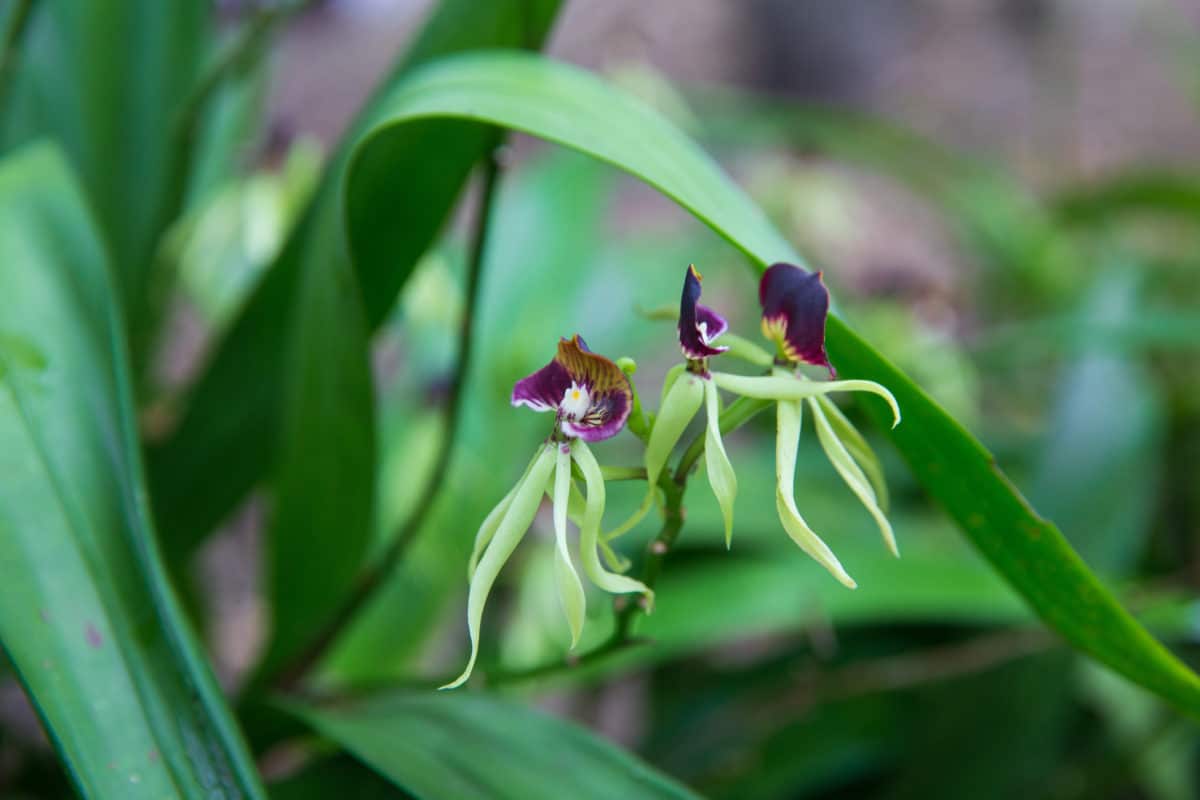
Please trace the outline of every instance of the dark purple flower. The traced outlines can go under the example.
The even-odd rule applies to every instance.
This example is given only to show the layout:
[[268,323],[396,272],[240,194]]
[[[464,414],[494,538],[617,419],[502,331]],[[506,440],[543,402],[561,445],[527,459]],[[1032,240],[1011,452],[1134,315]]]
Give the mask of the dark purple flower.
[[715,356],[726,351],[729,347],[714,347],[710,344],[728,329],[728,323],[724,318],[706,306],[699,304],[702,277],[693,265],[689,265],[685,277],[681,298],[678,331],[681,349],[686,358],[696,360]]
[[581,336],[576,334],[572,339],[560,339],[556,356],[548,365],[515,383],[511,399],[514,406],[525,405],[537,411],[555,411],[558,424],[565,435],[591,442],[607,439],[617,434],[625,423],[631,410],[632,391],[627,377],[613,361],[590,351]]
[[825,328],[829,302],[828,292],[822,281],[820,272],[813,273],[787,263],[776,263],[766,270],[761,279],[759,293],[763,309],[762,328],[764,335],[777,343],[780,353],[790,361],[806,363],[827,368],[832,376],[836,375],[825,351]]

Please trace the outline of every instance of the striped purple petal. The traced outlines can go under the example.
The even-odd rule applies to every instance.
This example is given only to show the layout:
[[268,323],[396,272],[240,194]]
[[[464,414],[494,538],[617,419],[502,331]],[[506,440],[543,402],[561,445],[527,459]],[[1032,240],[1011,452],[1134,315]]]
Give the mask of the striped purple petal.
[[820,272],[812,273],[791,264],[777,263],[766,270],[761,279],[759,293],[763,309],[762,328],[764,335],[777,343],[781,353],[790,361],[806,363],[827,368],[832,376],[836,375],[825,351],[825,327],[829,303],[828,292],[822,281]]
[[537,411],[554,410],[563,434],[590,442],[599,441],[616,435],[625,424],[631,409],[632,391],[627,377],[614,362],[590,351],[581,336],[577,334],[570,339],[561,338],[555,358],[544,367],[516,383],[512,393],[513,406],[525,405]]
[[728,324],[725,318],[706,306],[699,304],[702,277],[693,265],[689,265],[686,273],[681,297],[678,332],[681,349],[686,358],[696,360],[711,357],[724,352],[729,348],[711,346],[712,342],[728,329]]

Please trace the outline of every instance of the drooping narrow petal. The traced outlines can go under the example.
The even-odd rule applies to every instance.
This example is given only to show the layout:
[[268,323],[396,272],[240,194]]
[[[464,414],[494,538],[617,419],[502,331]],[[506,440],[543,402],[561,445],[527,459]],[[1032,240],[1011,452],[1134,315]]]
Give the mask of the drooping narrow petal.
[[586,493],[586,507],[583,526],[580,533],[580,555],[585,575],[600,588],[611,593],[641,592],[652,605],[653,592],[640,581],[620,574],[607,571],[599,561],[599,534],[606,498],[605,484],[598,464],[584,441],[571,441],[571,454],[584,476]]
[[677,327],[681,349],[687,359],[701,359],[711,357],[725,352],[728,348],[710,345],[713,341],[727,330],[728,324],[725,318],[706,306],[699,304],[702,277],[693,265],[688,265],[681,296],[679,318]]
[[664,377],[663,383],[660,395],[659,410],[665,406],[667,397],[670,393],[676,380],[685,373],[688,365],[681,363],[671,366]]
[[858,585],[844,569],[834,553],[806,523],[796,508],[794,488],[796,457],[802,418],[802,407],[800,401],[781,401],[777,406],[776,476],[777,480],[776,503],[781,522],[789,536],[807,553],[825,568],[844,585],[853,590]]
[[556,542],[555,572],[560,600],[571,634],[571,649],[576,646],[580,637],[586,613],[586,599],[582,585],[571,561],[566,534],[568,509],[571,491],[571,457],[569,445],[561,444],[557,447],[554,496],[553,501],[553,514]]
[[680,373],[665,397],[651,431],[645,454],[648,485],[652,487],[657,483],[658,478],[670,455],[688,425],[698,411],[704,398],[704,385],[708,381],[690,372]]
[[790,361],[802,362],[827,368],[833,378],[834,372],[825,350],[825,329],[829,303],[828,292],[822,281],[820,272],[812,273],[790,264],[776,263],[766,270],[760,280],[759,295],[763,309],[762,328],[764,335],[776,343],[781,353]]
[[772,376],[745,376],[713,372],[712,378],[720,388],[747,397],[780,401],[789,400],[794,401],[836,392],[865,392],[877,395],[887,401],[894,416],[893,428],[901,422],[900,410],[894,397],[888,389],[874,381],[860,380],[824,381],[818,382],[776,371]]
[[524,475],[518,482],[491,511],[483,521],[476,535],[472,553],[468,565],[468,582],[473,578],[480,558],[485,550],[492,540],[499,526],[510,506],[513,498],[521,484],[525,479]]
[[720,431],[720,401],[716,385],[710,380],[704,380],[707,420],[705,449],[706,471],[710,486],[720,506],[724,522],[727,550],[731,545],[734,504],[737,492],[737,479],[724,447]]
[[[570,483],[569,501],[567,507],[567,517],[578,528],[582,530],[586,504],[586,499],[573,479]],[[618,572],[624,572],[631,566],[631,562],[616,552],[602,534],[599,540],[601,554],[609,568]],[[552,481],[545,491],[548,497],[553,501],[555,488]]]
[[894,556],[899,556],[898,549],[892,527],[878,503],[874,491],[862,470],[835,433],[821,406],[817,402],[817,398],[810,398],[808,402],[812,411],[819,440],[827,456],[847,485],[863,504],[874,518],[889,549]]
[[480,557],[494,536],[515,494],[527,477],[535,464],[541,456],[542,451],[540,447],[523,472],[521,477],[513,487],[485,518],[477,532],[472,552],[468,565],[468,580],[472,580]]
[[834,432],[866,475],[874,489],[879,507],[886,513],[889,506],[889,494],[881,463],[878,456],[863,436],[838,407],[828,396],[821,396],[815,399],[821,406]]
[[484,607],[498,573],[530,526],[540,504],[546,483],[555,464],[554,456],[556,445],[542,445],[536,460],[516,489],[509,504],[471,578],[468,599],[468,628],[471,645],[470,657],[462,674],[457,679],[439,688],[448,689],[460,686],[470,677],[478,655],[479,635]]

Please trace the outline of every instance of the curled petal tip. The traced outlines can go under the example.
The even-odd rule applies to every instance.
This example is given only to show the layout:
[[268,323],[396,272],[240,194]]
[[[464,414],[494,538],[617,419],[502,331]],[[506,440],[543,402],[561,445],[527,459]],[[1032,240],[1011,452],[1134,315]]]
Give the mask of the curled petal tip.
[[686,358],[697,360],[714,356],[725,352],[730,348],[711,344],[728,329],[728,323],[725,318],[710,308],[699,303],[701,292],[701,277],[694,265],[689,265],[684,281],[680,304],[680,309],[677,329],[682,352]]
[[827,368],[833,378],[837,375],[825,352],[825,328],[829,302],[828,292],[822,281],[820,272],[811,273],[799,267],[784,263],[776,263],[765,271],[760,281],[759,294],[763,310],[762,325],[763,335],[777,344],[780,353],[790,361],[806,363]]

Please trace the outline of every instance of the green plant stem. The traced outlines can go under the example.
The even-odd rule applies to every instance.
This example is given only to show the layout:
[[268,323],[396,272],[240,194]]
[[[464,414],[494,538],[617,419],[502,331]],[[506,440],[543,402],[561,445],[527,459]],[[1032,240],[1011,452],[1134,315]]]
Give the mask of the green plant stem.
[[418,496],[417,505],[398,527],[383,555],[363,572],[350,594],[331,618],[313,638],[311,642],[279,675],[275,685],[284,689],[293,689],[322,658],[341,633],[365,606],[396,568],[422,528],[449,470],[459,427],[457,422],[465,394],[464,390],[473,352],[474,326],[490,217],[497,189],[499,168],[494,152],[484,162],[480,203],[475,222],[468,269],[465,304],[460,326],[456,364],[443,414],[445,437],[439,450],[438,458]]
[[0,109],[3,109],[8,87],[19,59],[20,43],[32,15],[35,0],[17,0],[11,15],[10,21],[0,40]]

